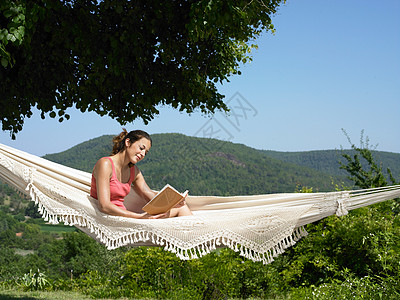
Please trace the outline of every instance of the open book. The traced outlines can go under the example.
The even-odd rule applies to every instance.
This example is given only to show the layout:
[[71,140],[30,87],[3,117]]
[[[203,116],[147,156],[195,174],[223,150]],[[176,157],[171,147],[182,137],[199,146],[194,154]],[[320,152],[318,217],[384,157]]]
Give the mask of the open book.
[[164,213],[168,211],[181,201],[186,195],[189,191],[186,191],[182,194],[178,192],[178,191],[168,184],[166,184],[157,194],[157,195],[152,198],[142,209],[146,212],[153,215],[156,214]]

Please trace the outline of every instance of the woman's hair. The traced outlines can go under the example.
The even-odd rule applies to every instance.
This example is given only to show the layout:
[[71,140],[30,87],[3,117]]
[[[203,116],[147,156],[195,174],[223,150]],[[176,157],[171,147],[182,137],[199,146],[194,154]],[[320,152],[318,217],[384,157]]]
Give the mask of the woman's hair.
[[125,128],[123,128],[123,131],[118,135],[113,138],[112,143],[113,141],[113,146],[112,155],[114,155],[124,150],[125,148],[125,139],[129,139],[131,143],[133,143],[141,139],[141,138],[145,138],[150,141],[151,146],[152,142],[150,135],[146,132],[141,130],[135,130],[129,132],[129,134]]

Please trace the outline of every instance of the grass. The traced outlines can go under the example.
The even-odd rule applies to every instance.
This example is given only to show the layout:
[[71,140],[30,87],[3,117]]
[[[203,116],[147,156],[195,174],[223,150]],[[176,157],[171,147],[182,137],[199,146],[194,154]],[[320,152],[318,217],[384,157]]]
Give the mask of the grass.
[[41,231],[51,233],[57,233],[61,234],[65,232],[72,232],[76,230],[76,227],[72,226],[65,225],[62,223],[55,225],[50,224],[46,223],[43,219],[36,219],[34,223],[40,226]]
[[10,198],[9,196],[5,196],[3,200],[4,201],[4,205],[6,206],[10,206],[11,203]]
[[60,224],[56,225],[46,224],[39,224],[40,228],[43,232],[56,233],[72,232],[76,230],[76,228],[72,226],[68,226]]
[[18,290],[11,289],[7,290],[8,289],[2,290],[1,288],[0,293],[0,300],[7,299],[17,299],[32,300],[37,299],[60,300],[66,300],[64,299],[72,300],[91,299],[90,297],[76,292],[70,292],[60,291],[54,292],[40,291],[26,292]]
[[[0,300],[11,300],[15,299],[24,300],[34,300],[38,299],[51,300],[79,300],[92,299],[94,298],[77,292],[61,291],[23,291],[16,289],[7,289],[0,287]],[[112,300],[126,300],[129,298],[118,298]],[[101,298],[101,300],[110,300],[112,299],[106,298]],[[100,299],[99,297],[95,299]]]

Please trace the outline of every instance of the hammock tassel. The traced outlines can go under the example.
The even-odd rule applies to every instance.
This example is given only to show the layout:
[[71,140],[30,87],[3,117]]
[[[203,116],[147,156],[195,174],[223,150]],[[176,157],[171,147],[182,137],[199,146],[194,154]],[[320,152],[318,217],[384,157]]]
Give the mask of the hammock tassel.
[[305,229],[304,226],[301,226],[297,228],[298,230],[298,232],[300,236],[298,240],[302,237],[304,237],[308,235],[308,233]]
[[348,214],[348,210],[346,208],[344,203],[344,199],[338,199],[337,202],[338,206],[336,211],[336,215],[339,217],[344,216]]
[[167,244],[168,248],[168,251],[170,251],[174,253],[173,250],[174,252],[174,245],[173,247],[172,243],[168,242]]
[[178,247],[172,244],[171,245],[171,252],[177,254],[178,254]]
[[206,255],[207,253],[206,249],[205,251],[205,246],[203,242],[201,245],[201,255]]
[[241,244],[240,251],[240,255],[243,256],[245,255],[243,250],[243,246]]
[[164,247],[165,252],[166,251],[170,251],[170,246],[168,242],[167,242]]
[[50,224],[54,224],[54,215],[49,215],[49,222]]
[[211,251],[211,250],[208,243],[204,243],[203,245],[205,248],[205,254],[209,254]]

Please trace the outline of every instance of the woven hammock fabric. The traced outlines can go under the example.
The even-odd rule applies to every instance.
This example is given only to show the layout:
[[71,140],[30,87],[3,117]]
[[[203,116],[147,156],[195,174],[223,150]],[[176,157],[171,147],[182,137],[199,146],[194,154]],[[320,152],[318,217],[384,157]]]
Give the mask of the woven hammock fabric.
[[[287,248],[295,244],[299,239],[307,234],[302,226],[334,214],[341,216],[346,214],[349,210],[400,197],[400,185],[374,189],[320,193],[296,193],[225,197],[207,196],[189,196],[186,200],[194,215],[175,218],[150,220],[128,218],[108,215],[100,212],[97,207],[97,200],[89,196],[91,174],[61,165],[10,147],[0,144],[0,178],[21,192],[29,196],[38,205],[38,209],[45,220],[52,224],[63,223],[77,227],[111,249],[129,245],[143,245],[162,246],[166,250],[173,252],[182,259],[190,259],[205,255],[218,247],[229,247],[248,259],[269,263]],[[136,196],[130,193],[125,200],[127,208]]]

